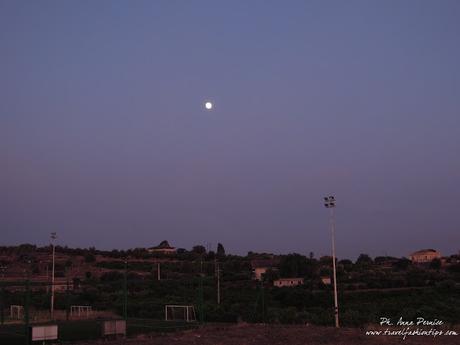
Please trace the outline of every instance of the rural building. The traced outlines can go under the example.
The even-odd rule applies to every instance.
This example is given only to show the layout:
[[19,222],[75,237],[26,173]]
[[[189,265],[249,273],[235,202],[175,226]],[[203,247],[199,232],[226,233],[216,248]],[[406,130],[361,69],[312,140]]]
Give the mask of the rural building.
[[256,280],[262,280],[262,275],[266,273],[270,269],[274,270],[278,269],[276,267],[278,264],[278,260],[272,259],[260,259],[258,260],[252,260],[251,262],[251,266],[253,273],[253,279]]
[[304,281],[303,278],[282,278],[274,281],[273,283],[275,287],[290,287],[294,286],[303,285]]
[[441,253],[433,249],[423,249],[425,250],[420,250],[413,253],[409,256],[410,260],[414,263],[428,263],[435,259],[440,258],[441,258]]
[[324,285],[330,285],[331,283],[331,278],[328,276],[323,276],[322,275],[321,280]]
[[154,247],[148,248],[148,252],[154,254],[152,253],[169,254],[175,254],[176,252],[176,248],[169,245],[168,241],[164,240],[158,246]]

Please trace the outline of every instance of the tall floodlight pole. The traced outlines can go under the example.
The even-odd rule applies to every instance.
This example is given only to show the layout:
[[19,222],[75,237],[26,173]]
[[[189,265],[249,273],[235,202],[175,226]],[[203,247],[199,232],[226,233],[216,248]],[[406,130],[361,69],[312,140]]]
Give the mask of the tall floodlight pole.
[[55,271],[55,241],[57,237],[56,231],[51,233],[52,251],[52,273],[51,292],[51,297],[50,310],[51,318],[53,321],[54,317],[54,291]]
[[330,209],[330,221],[332,240],[332,255],[333,269],[334,291],[334,309],[335,323],[335,327],[339,328],[339,314],[338,309],[337,286],[336,266],[335,245],[335,227],[334,210],[336,203],[335,196],[329,196],[324,198],[324,206]]

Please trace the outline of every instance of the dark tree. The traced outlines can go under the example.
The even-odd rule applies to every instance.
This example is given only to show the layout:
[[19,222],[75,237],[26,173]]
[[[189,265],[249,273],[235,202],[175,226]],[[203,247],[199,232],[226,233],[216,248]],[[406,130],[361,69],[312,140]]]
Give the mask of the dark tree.
[[159,245],[159,247],[170,247],[169,242],[167,240],[163,240]]
[[452,273],[460,273],[460,263],[455,263],[457,264],[453,264],[448,267],[448,271]]
[[357,260],[356,259],[356,264],[359,265],[364,266],[373,264],[373,260],[372,259],[369,255],[365,254],[360,254]]
[[80,278],[76,277],[72,279],[73,285],[73,287],[75,290],[80,288],[81,281]]
[[435,259],[431,261],[430,266],[431,269],[439,270],[441,267],[441,260],[439,258],[435,258]]
[[110,272],[103,273],[100,278],[104,282],[121,280],[124,278],[124,274],[120,272],[116,271],[108,271]]
[[277,270],[272,269],[268,269],[263,275],[263,280],[269,283],[273,283],[274,280],[279,279],[279,271]]
[[397,270],[407,270],[410,265],[411,265],[411,261],[409,259],[405,258],[401,258],[393,264],[393,267]]
[[280,262],[280,277],[303,277],[307,275],[309,270],[308,269],[307,260],[305,256],[298,254],[288,254],[290,255],[283,256]]
[[206,248],[202,245],[197,245],[192,248],[192,252],[199,255],[202,255],[206,253]]
[[95,255],[91,253],[87,253],[85,256],[85,262],[89,263],[97,261],[96,260]]
[[206,260],[210,260],[211,261],[215,259],[216,257],[216,255],[214,251],[209,251],[206,255]]
[[217,256],[220,257],[226,256],[225,255],[225,251],[224,246],[220,243],[218,243],[217,248]]

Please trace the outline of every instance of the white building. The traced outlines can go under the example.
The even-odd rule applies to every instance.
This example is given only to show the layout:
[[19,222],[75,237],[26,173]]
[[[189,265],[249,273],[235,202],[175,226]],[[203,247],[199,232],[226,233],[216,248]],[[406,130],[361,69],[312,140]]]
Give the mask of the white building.
[[441,258],[441,253],[433,249],[423,249],[425,250],[420,250],[413,253],[409,256],[410,260],[414,263],[428,263],[434,260],[434,259],[438,259]]
[[282,278],[280,279],[274,280],[273,285],[276,287],[291,287],[305,284],[303,278]]
[[279,264],[279,260],[275,259],[260,259],[258,260],[253,260],[251,261],[251,265],[253,272],[253,279],[261,281],[263,276],[268,270],[277,270],[276,266]]

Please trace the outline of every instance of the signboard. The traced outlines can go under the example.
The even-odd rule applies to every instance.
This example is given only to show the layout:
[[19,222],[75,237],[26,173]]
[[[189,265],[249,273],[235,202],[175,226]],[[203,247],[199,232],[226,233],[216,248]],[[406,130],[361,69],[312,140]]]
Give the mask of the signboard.
[[30,326],[31,332],[30,331],[31,336],[31,340],[34,341],[55,340],[59,339],[58,338],[58,326],[56,325],[44,325],[40,326]]
[[103,336],[112,335],[118,335],[118,334],[122,335],[126,335],[126,321],[124,320],[110,320],[108,321],[104,321],[103,326]]

